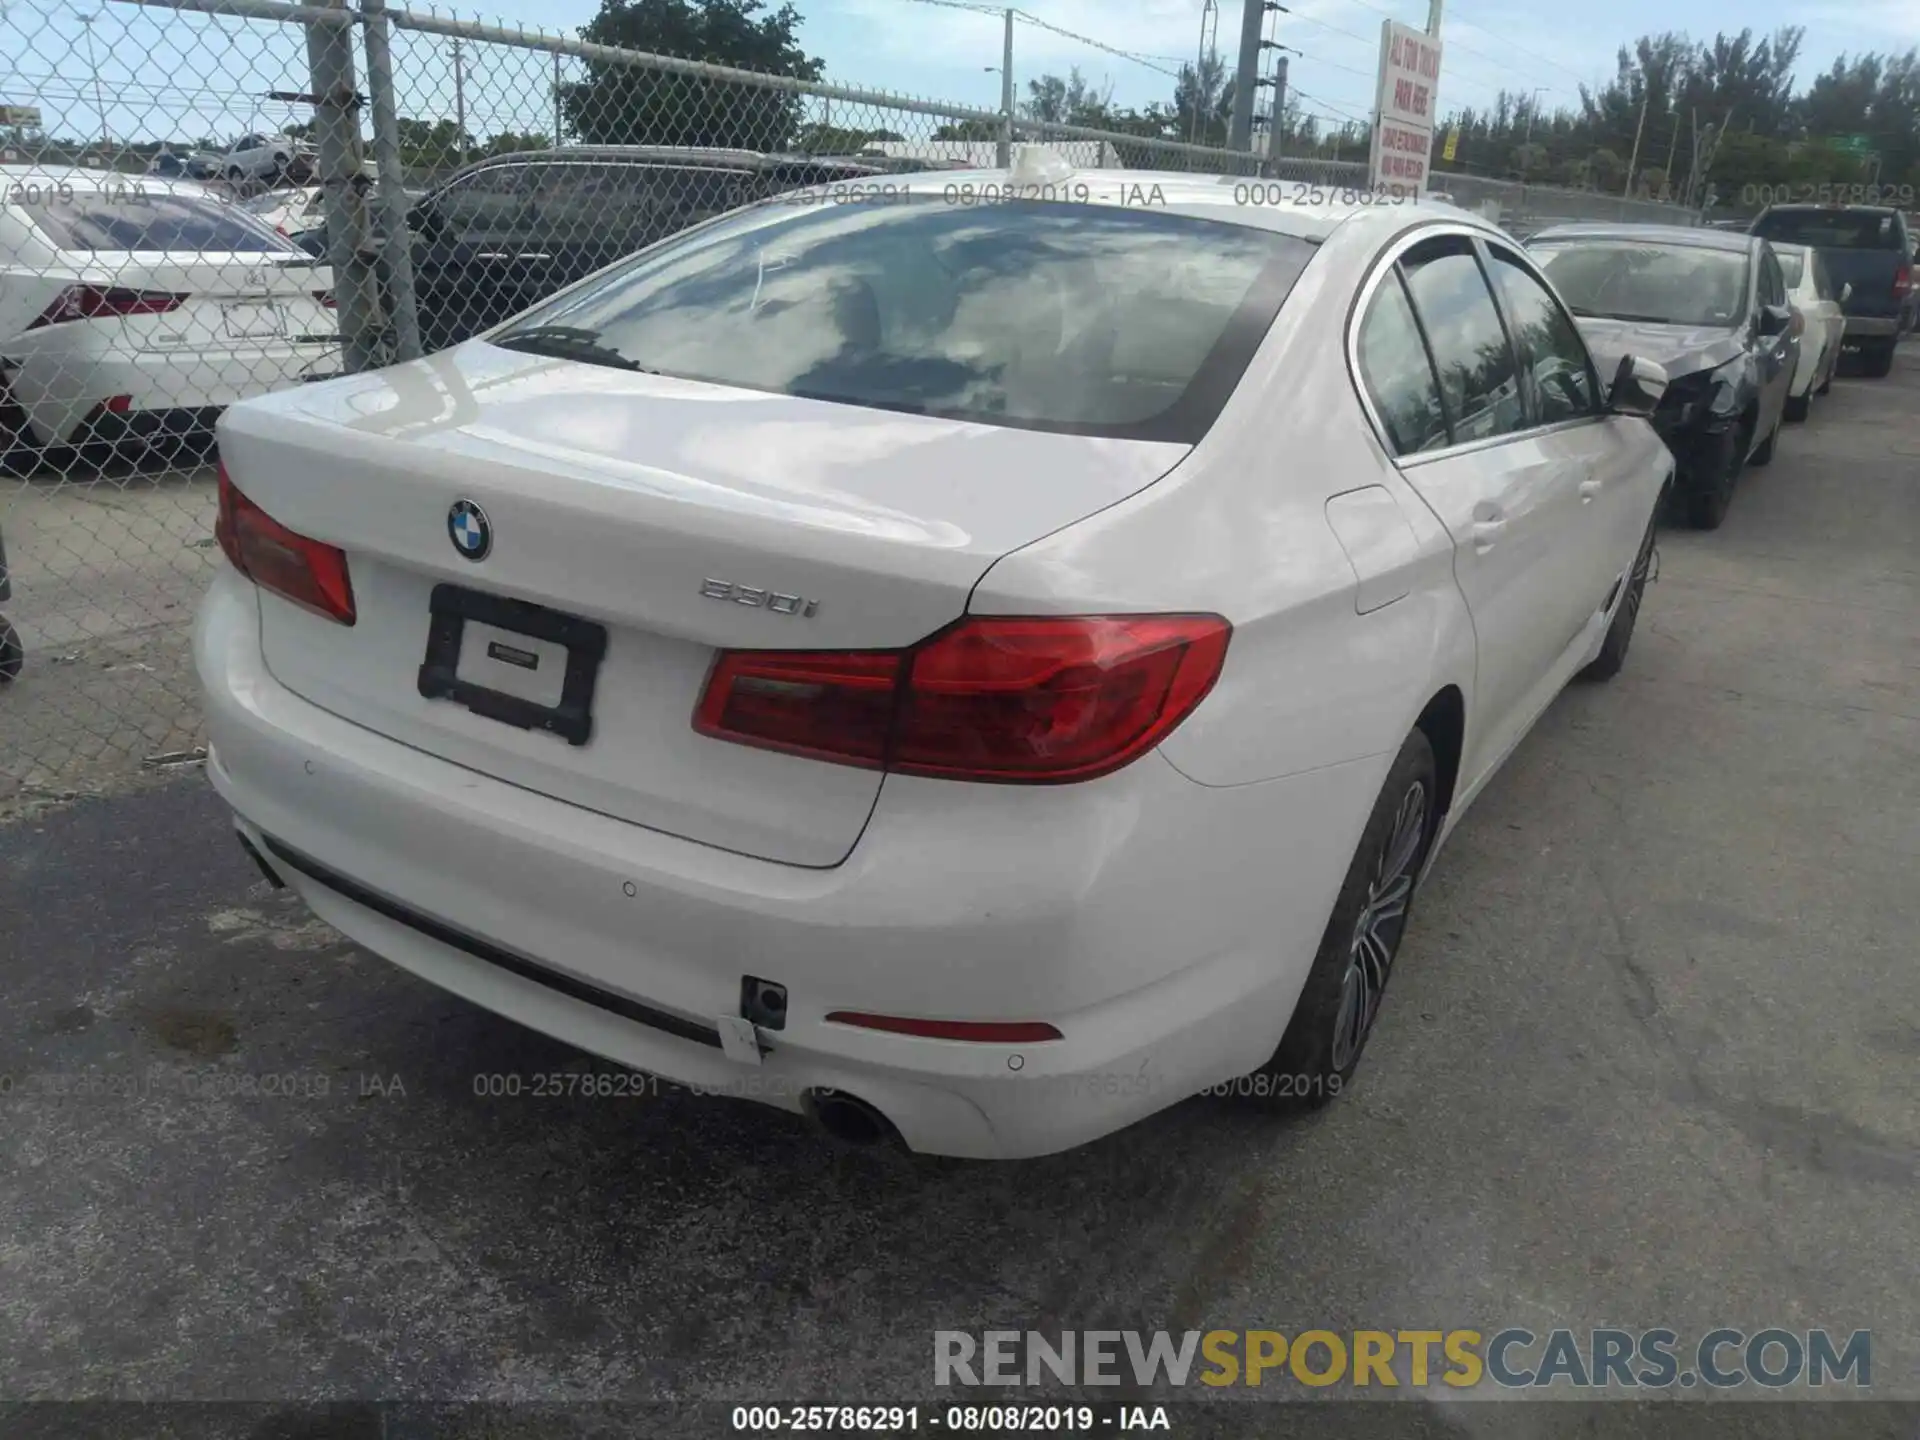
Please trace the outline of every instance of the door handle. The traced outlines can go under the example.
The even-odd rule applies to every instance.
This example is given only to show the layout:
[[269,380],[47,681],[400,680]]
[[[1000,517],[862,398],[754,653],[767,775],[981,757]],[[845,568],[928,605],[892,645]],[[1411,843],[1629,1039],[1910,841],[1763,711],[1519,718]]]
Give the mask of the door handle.
[[1583,504],[1591,503],[1594,498],[1603,492],[1603,482],[1597,479],[1588,479],[1579,482],[1578,493]]
[[1473,542],[1476,553],[1485,554],[1491,549],[1497,537],[1504,529],[1505,521],[1500,519],[1474,520],[1471,527]]

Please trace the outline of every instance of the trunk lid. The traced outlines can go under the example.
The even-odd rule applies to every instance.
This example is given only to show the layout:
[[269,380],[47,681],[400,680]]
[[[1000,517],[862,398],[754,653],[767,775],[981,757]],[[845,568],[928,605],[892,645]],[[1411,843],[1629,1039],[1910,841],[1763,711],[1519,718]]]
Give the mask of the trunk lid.
[[[262,641],[268,667],[281,683],[327,710],[409,745],[541,793],[641,825],[754,856],[814,867],[838,864],[857,840],[879,788],[879,773],[705,739],[691,721],[717,649],[884,649],[914,643],[963,614],[973,585],[995,559],[1153,483],[1188,447],[1017,430],[739,390],[506,351],[478,341],[404,366],[265,397],[231,409],[221,425],[221,451],[236,486],[284,526],[347,551],[358,623],[341,627],[263,592]],[[436,585],[524,602],[602,625],[607,633],[586,745],[511,725],[419,691]],[[460,670],[539,705],[553,705],[564,654],[467,619]],[[460,502],[479,507],[491,536],[483,559],[469,561],[451,538]]]
[[134,348],[226,352],[328,342],[337,338],[337,320],[319,297],[331,290],[331,271],[302,252],[137,252],[120,255],[95,253],[86,257],[80,272],[84,281],[130,290],[172,293],[189,297],[180,307],[157,314],[128,317],[127,340]]

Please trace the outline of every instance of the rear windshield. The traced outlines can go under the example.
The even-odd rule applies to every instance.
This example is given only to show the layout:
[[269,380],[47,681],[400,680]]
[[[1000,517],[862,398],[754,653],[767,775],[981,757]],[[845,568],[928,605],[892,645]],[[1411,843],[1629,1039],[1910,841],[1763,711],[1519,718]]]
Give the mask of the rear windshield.
[[1900,250],[1905,246],[1892,212],[1811,210],[1807,211],[1775,211],[1763,216],[1752,232],[1772,241],[1829,248]]
[[1745,311],[1748,257],[1745,251],[1625,240],[1599,239],[1537,242],[1529,249],[1575,315],[1677,325],[1730,327],[1738,323]]
[[1297,237],[1156,210],[1026,202],[968,206],[895,195],[886,203],[769,202],[662,243],[599,282],[530,312],[490,339],[502,345],[763,391],[1023,428],[1124,438],[1198,441],[1223,406],[1314,247]]
[[282,252],[296,248],[263,221],[238,207],[206,197],[160,193],[135,194],[135,185],[109,191],[63,186],[22,203],[26,215],[62,251]]

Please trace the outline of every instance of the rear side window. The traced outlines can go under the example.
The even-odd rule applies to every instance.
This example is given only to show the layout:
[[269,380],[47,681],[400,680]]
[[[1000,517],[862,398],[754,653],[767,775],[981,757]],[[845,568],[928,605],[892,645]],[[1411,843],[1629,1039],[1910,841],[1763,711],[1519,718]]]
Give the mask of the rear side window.
[[457,243],[509,242],[523,233],[528,217],[526,185],[527,165],[492,165],[453,182],[431,199],[431,213],[442,227],[446,238]]
[[1402,258],[1401,265],[1412,301],[1426,333],[1448,411],[1453,421],[1455,444],[1515,433],[1528,427],[1514,352],[1470,241],[1463,237],[1446,237],[1417,245]]
[[1776,258],[1785,284],[1788,290],[1794,290],[1800,286],[1804,268],[1804,252],[1776,250]]
[[1397,457],[1446,446],[1450,439],[1445,411],[1429,357],[1397,270],[1389,270],[1377,288],[1358,334],[1357,351],[1361,379]]
[[1154,210],[1021,202],[971,208],[906,197],[874,204],[766,204],[650,251],[586,290],[534,309],[495,338],[527,350],[552,342],[574,356],[749,389],[1016,427],[1125,438],[1197,442],[1225,403],[1313,250],[1311,242],[1250,227]]
[[158,193],[136,196],[76,189],[21,207],[37,227],[62,251],[172,251],[270,253],[298,251],[290,242],[258,218],[237,207],[205,197]]
[[750,176],[746,171],[609,163],[561,163],[538,166],[530,183],[539,232],[562,242],[589,242],[635,248],[745,203]]
[[1764,215],[1752,232],[1769,241],[1829,248],[1900,250],[1905,249],[1905,238],[1893,212],[1812,210],[1808,211],[1774,211]]

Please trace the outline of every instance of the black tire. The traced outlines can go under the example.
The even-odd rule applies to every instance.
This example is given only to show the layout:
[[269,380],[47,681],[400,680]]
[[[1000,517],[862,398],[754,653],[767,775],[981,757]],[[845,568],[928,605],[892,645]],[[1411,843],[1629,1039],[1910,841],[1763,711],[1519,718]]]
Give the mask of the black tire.
[[1656,540],[1657,519],[1661,506],[1656,504],[1655,511],[1628,575],[1624,591],[1602,646],[1595,659],[1580,671],[1577,678],[1591,682],[1603,682],[1612,678],[1622,669],[1633,635],[1645,588],[1651,569]]
[[1751,454],[1746,463],[1753,468],[1763,467],[1771,463],[1775,453],[1781,427],[1784,422],[1784,413],[1782,418],[1776,420],[1774,427],[1763,444]]
[[1704,467],[1705,474],[1695,476],[1683,498],[1687,523],[1694,529],[1716,530],[1724,520],[1742,464],[1743,433],[1729,430],[1721,439],[1717,450]]
[[1415,730],[1396,757],[1355,852],[1297,1005],[1273,1058],[1246,1080],[1223,1087],[1233,1094],[1245,1093],[1279,1109],[1319,1108],[1337,1097],[1351,1080],[1375,1021],[1410,914],[1415,888],[1438,825],[1436,762],[1426,735]]
[[1791,422],[1804,422],[1809,415],[1812,395],[1811,389],[1807,394],[1799,396],[1788,396],[1783,413],[1785,420]]
[[0,619],[0,683],[10,682],[18,676],[24,664],[24,650],[17,631],[3,619]]
[[1861,352],[1861,372],[1864,377],[1877,379],[1887,377],[1891,372],[1897,341],[1888,340],[1869,345],[1863,345]]

